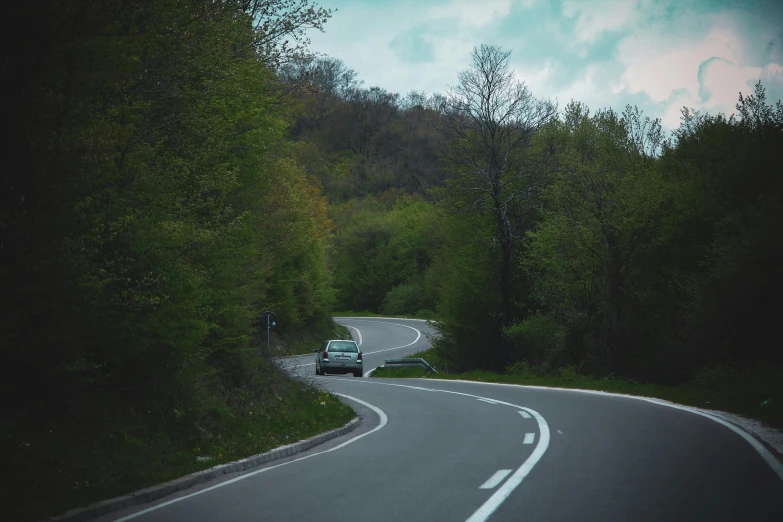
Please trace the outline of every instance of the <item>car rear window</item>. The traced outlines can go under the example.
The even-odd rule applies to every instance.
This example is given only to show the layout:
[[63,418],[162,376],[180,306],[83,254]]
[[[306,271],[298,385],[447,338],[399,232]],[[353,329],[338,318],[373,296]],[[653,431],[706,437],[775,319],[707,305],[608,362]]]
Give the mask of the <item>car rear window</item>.
[[328,352],[344,352],[357,353],[358,349],[357,345],[353,342],[332,342],[328,347]]

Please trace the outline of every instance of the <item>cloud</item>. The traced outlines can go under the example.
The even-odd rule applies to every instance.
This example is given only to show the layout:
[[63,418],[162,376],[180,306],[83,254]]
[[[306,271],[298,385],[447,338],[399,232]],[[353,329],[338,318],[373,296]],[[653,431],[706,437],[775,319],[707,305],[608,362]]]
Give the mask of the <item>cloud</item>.
[[699,72],[700,93],[702,105],[709,109],[725,110],[726,106],[731,107],[737,102],[739,92],[746,94],[752,92],[754,83],[760,78],[763,69],[760,67],[740,66],[728,60],[720,58],[713,58],[701,64]]
[[438,5],[430,9],[428,13],[428,17],[433,18],[457,18],[463,24],[478,27],[482,27],[486,25],[499,17],[505,17],[510,11],[512,0],[485,0],[481,2],[477,2],[473,0],[454,0],[444,5]]
[[413,89],[429,93],[440,92],[457,82],[457,73],[469,67],[471,48],[482,43],[495,44],[512,51],[511,66],[537,97],[558,98],[562,105],[572,98],[584,102],[594,110],[609,106],[621,112],[626,104],[638,105],[648,116],[661,118],[668,128],[677,127],[682,105],[710,112],[733,112],[738,92],[751,93],[753,84],[760,78],[772,103],[783,97],[783,32],[776,21],[783,12],[783,3],[754,4],[739,8],[734,0],[693,0],[685,3],[672,0],[604,0],[549,2],[530,0],[331,0],[339,10],[326,26],[326,33],[312,32],[313,49],[344,60],[368,86],[377,85],[402,95]]
[[395,50],[397,57],[404,61],[416,63],[427,62],[432,62],[435,57],[435,47],[433,43],[422,35],[422,29],[417,29],[402,33],[394,38],[390,43],[390,47]]
[[711,113],[734,114],[739,93],[747,95],[752,93],[754,84],[761,78],[772,100],[783,91],[783,67],[776,63],[759,64],[760,57],[738,17],[725,12],[707,17],[704,30],[688,32],[684,30],[698,14],[692,13],[678,21],[682,27],[656,26],[625,38],[619,43],[616,58],[625,69],[621,76],[623,87],[619,92],[645,95],[660,114],[664,125],[673,129],[679,125],[680,110],[683,105]]
[[610,0],[603,2],[590,2],[571,0],[566,0],[562,6],[562,14],[568,18],[575,18],[574,38],[575,42],[584,42],[591,43],[598,39],[603,33],[621,30],[629,26],[636,17],[637,13],[637,2],[630,0]]
[[617,58],[625,68],[622,79],[630,93],[643,92],[655,102],[660,102],[668,98],[673,91],[684,88],[694,95],[699,91],[698,71],[702,63],[712,58],[720,58],[737,63],[740,44],[739,37],[729,22],[719,19],[709,33],[704,38],[692,37],[687,39],[668,34],[659,28],[652,29],[623,39],[619,44]]
[[530,8],[539,0],[450,0],[449,2],[431,7],[427,13],[428,17],[434,19],[457,18],[461,24],[481,28],[496,20],[508,16],[514,3],[526,8]]

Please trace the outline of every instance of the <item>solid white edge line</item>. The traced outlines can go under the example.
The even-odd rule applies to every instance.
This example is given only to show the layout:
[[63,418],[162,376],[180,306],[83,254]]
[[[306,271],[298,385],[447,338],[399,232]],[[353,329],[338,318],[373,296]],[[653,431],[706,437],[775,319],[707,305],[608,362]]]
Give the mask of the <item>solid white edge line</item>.
[[465,382],[498,386],[551,390],[625,398],[639,400],[696,414],[712,420],[728,428],[740,436],[754,448],[764,461],[768,464],[781,480],[783,480],[783,464],[760,442],[746,431],[715,415],[700,410],[696,408],[677,404],[661,399],[623,394],[605,392],[594,390],[527,385],[520,385],[504,383],[494,383],[474,381],[462,379],[448,379],[452,382]]
[[363,405],[374,411],[380,417],[380,423],[374,429],[354,437],[332,448],[302,457],[248,473],[195,492],[151,507],[115,520],[114,522],[123,522],[164,507],[207,492],[259,474],[283,466],[297,462],[319,455],[338,450],[356,441],[381,429],[387,424],[388,418],[383,410],[360,399],[348,395],[337,393],[333,393]]
[[361,346],[362,344],[362,336],[360,330],[357,328],[352,326],[344,325],[345,327],[356,331],[359,337],[358,346]]
[[478,489],[492,489],[505,479],[512,471],[511,469],[502,469],[497,471],[484,483]]
[[488,399],[481,398],[477,399],[477,400],[491,404],[498,404],[496,401]]
[[518,412],[522,417],[526,419],[530,419],[532,417],[524,411],[520,410]]
[[[374,321],[376,319],[373,317],[365,316],[361,317],[361,316],[357,317],[353,316],[339,316],[337,317],[333,317],[333,319],[357,319],[370,321]],[[428,322],[431,320],[423,319],[406,318],[386,317],[378,317],[378,319],[387,319],[409,321],[413,321]],[[379,320],[374,322],[380,322]]]
[[[484,522],[492,515],[503,502],[524,479],[543,456],[547,449],[550,441],[550,430],[544,418],[534,410],[507,402],[488,398],[472,394],[437,388],[430,388],[430,390],[445,393],[470,397],[477,399],[486,399],[502,405],[506,405],[525,412],[532,416],[537,422],[540,434],[539,439],[531,454],[511,476],[481,507],[468,518],[466,522]],[[368,379],[367,383],[378,385],[417,389],[413,386],[373,381]]]
[[[408,344],[391,348],[381,350],[377,350],[373,352],[361,352],[365,355],[370,355],[383,352],[404,348],[412,345],[419,341],[421,337],[421,331],[413,327],[405,325],[393,323],[384,322],[380,321],[371,321],[376,323],[387,324],[405,327],[413,330],[418,333],[416,339],[412,342]],[[291,367],[292,369],[301,367],[306,366],[315,365],[315,363],[307,363],[305,364],[295,365]],[[368,374],[376,369],[372,369],[363,376],[368,377]],[[307,357],[307,354],[304,354],[303,357]],[[347,325],[343,325],[347,327]]]
[[523,445],[524,444],[533,444],[535,440],[535,433],[526,433],[524,437]]

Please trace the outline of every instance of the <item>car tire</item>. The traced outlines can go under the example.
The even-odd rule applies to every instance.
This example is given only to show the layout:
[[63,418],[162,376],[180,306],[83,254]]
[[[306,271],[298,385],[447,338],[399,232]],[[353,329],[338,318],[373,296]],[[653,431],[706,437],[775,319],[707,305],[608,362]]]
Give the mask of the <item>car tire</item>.
[[362,377],[362,371],[360,370],[353,372],[354,377]]
[[315,369],[315,375],[320,375],[320,368],[318,364],[316,364]]

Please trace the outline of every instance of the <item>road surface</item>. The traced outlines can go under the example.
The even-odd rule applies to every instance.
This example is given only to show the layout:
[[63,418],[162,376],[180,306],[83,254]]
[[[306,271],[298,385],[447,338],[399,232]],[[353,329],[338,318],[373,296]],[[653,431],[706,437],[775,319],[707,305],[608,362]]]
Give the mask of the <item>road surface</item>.
[[[693,413],[633,399],[567,391],[417,379],[385,379],[314,375],[314,354],[282,361],[290,370],[310,377],[329,391],[340,394],[358,410],[364,421],[358,430],[309,451],[250,472],[225,477],[148,505],[132,508],[99,519],[145,522],[290,521],[678,521],[783,521],[783,474],[743,437],[720,423]],[[361,340],[366,372],[383,363],[383,359],[406,355],[429,347],[427,323],[411,320],[342,318],[337,321],[351,328],[354,339]]]

